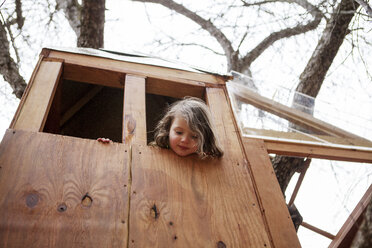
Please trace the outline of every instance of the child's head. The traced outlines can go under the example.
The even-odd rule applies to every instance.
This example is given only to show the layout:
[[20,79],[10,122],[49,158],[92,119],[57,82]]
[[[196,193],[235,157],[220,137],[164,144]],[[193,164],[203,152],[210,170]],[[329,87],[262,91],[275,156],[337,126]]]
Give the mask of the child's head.
[[189,97],[174,103],[169,107],[164,117],[159,122],[155,131],[155,143],[159,146],[165,148],[171,148],[176,153],[181,156],[185,156],[196,153],[202,158],[210,156],[215,157],[220,157],[224,154],[217,144],[217,140],[211,124],[209,109],[203,101],[197,98]]

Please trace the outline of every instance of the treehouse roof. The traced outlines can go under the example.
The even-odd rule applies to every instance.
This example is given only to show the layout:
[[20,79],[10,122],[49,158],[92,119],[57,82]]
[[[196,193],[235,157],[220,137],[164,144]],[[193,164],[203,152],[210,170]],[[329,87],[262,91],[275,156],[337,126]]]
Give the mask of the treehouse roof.
[[124,51],[120,52],[116,51],[112,51],[104,49],[98,49],[77,47],[59,48],[49,47],[44,49],[66,52],[91,56],[105,58],[115,60],[128,62],[140,64],[149,65],[167,68],[199,73],[202,74],[210,74],[225,77],[227,80],[232,78],[231,74],[225,74],[227,73],[213,71],[209,69],[202,68],[184,63],[177,61],[172,60],[159,57],[134,51]]

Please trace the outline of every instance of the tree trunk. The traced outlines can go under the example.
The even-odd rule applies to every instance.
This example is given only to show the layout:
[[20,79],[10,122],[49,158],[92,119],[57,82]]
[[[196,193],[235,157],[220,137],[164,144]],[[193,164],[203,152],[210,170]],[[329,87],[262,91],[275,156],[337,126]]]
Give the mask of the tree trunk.
[[81,16],[80,20],[81,24],[80,32],[80,36],[78,37],[77,44],[78,47],[103,48],[104,44],[104,35],[105,13],[105,0],[96,0],[92,1],[88,0],[83,0],[81,12]]
[[351,248],[371,248],[372,246],[372,199],[371,199],[364,215],[364,219],[356,234],[352,243]]
[[[356,11],[358,4],[350,0],[342,0],[334,12],[323,32],[322,36],[309,61],[303,72],[300,76],[300,81],[295,91],[314,97],[316,97],[319,92],[325,76],[345,38],[349,31],[348,27],[352,18]],[[278,156],[273,161],[273,166],[278,180],[283,193],[285,196],[285,191],[294,173],[300,170],[304,160],[301,158],[294,158]],[[309,114],[313,113],[314,100],[301,94],[295,94],[293,101],[293,107]],[[305,129],[295,125],[289,125],[294,129],[304,132],[309,132]]]

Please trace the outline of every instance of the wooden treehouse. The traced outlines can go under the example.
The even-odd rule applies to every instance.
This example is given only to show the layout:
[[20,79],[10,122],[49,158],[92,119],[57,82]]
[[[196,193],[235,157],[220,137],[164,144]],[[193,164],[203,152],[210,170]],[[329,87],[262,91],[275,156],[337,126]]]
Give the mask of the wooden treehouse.
[[[43,49],[27,88],[12,122],[3,139],[0,148],[0,247],[301,247],[268,155],[272,153],[311,158],[321,158],[372,163],[372,143],[366,140],[258,95],[236,84],[231,84],[237,91],[236,97],[245,102],[309,128],[329,142],[322,145],[303,135],[280,132],[266,133],[262,130],[253,130],[251,137],[242,137],[235,119],[225,83],[232,77],[210,73],[156,58],[132,54],[121,54],[91,49],[73,49],[67,50]],[[200,160],[196,156],[180,157],[169,150],[153,148],[147,145],[153,136],[152,131],[166,105],[185,96],[195,96],[206,101],[212,113],[218,136],[225,154],[221,160]],[[372,194],[371,187],[351,217],[337,235],[331,237],[335,247],[345,247],[355,233],[355,223],[359,220]],[[115,141],[107,145],[95,140],[101,136]],[[323,232],[309,225],[312,230]]]

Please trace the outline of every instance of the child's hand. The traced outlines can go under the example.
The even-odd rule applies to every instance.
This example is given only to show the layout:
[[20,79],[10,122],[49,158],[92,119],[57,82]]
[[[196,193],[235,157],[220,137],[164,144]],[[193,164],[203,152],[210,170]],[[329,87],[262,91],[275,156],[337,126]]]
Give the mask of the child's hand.
[[108,138],[98,138],[97,141],[102,143],[107,144],[113,142]]

